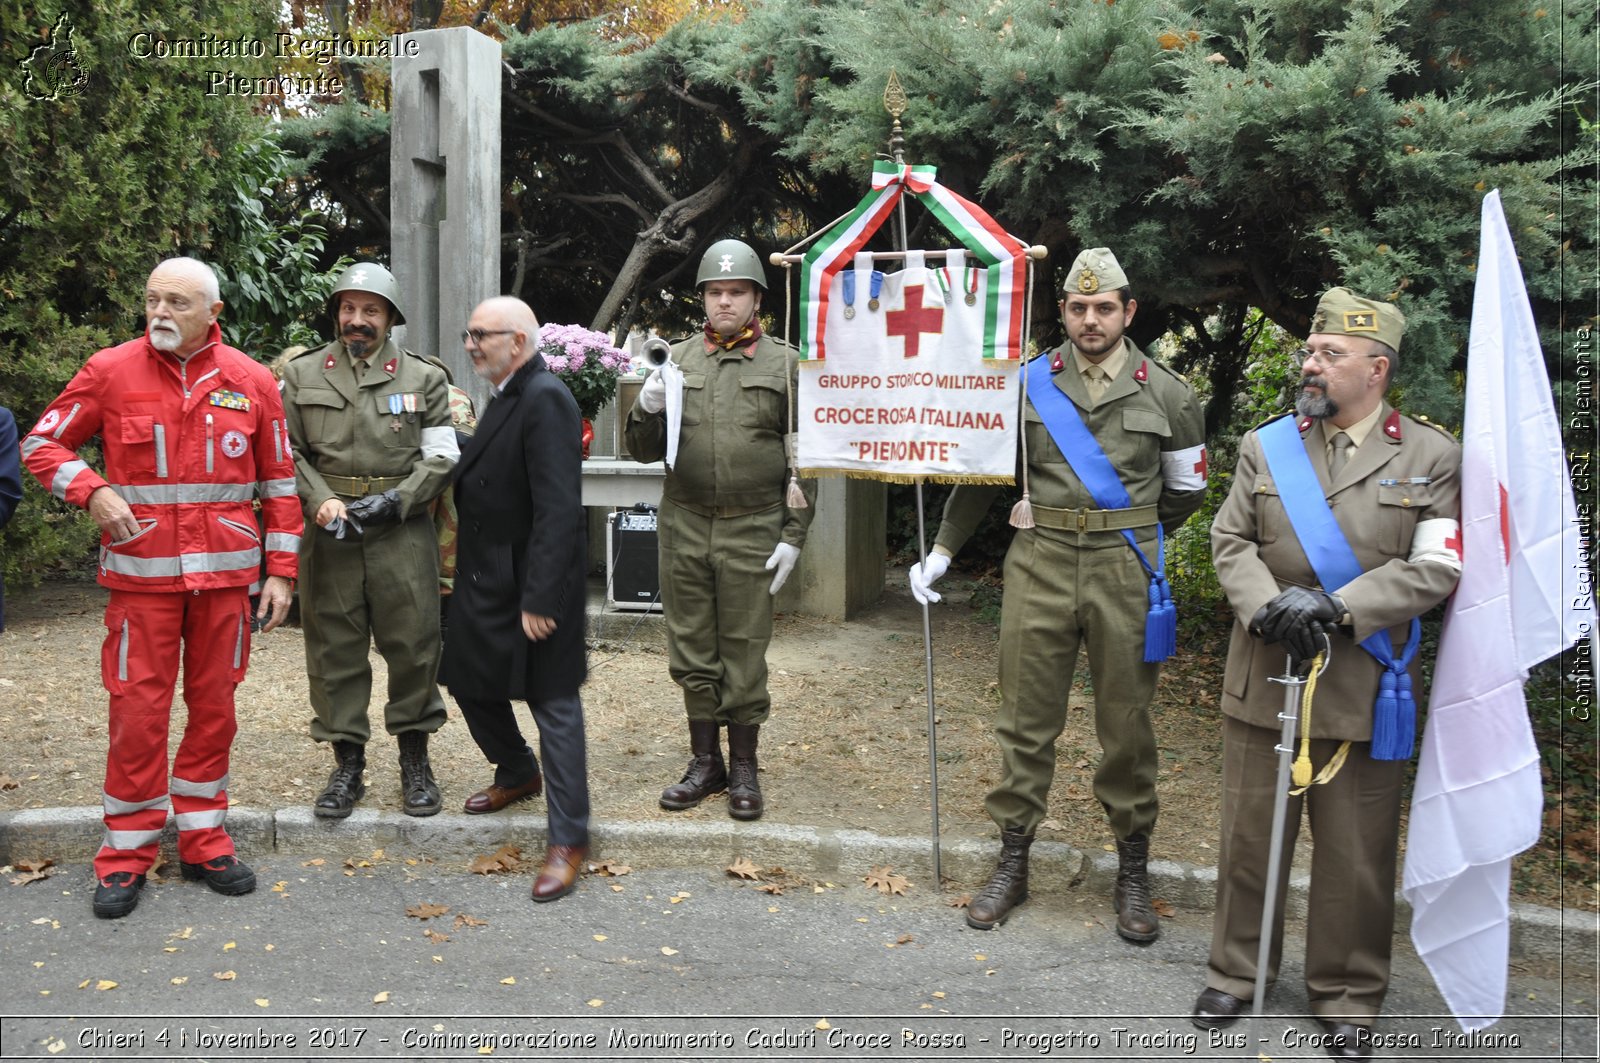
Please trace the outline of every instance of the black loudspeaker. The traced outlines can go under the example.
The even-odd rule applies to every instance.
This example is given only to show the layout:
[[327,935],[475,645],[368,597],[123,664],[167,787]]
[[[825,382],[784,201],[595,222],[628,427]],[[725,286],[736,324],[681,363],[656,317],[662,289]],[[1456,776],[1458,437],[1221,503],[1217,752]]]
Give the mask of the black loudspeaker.
[[661,611],[658,554],[658,520],[656,507],[641,503],[629,509],[616,510],[609,517],[607,527],[607,553],[608,557],[607,602],[615,609]]

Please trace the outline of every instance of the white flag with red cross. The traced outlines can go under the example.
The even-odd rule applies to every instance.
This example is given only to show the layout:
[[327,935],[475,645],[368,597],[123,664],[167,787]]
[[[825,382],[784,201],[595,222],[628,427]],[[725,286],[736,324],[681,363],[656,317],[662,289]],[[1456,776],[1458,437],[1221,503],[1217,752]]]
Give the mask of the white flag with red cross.
[[1445,616],[1410,814],[1403,891],[1413,907],[1412,939],[1462,1028],[1474,1031],[1496,1022],[1504,1010],[1509,950],[1509,888],[1512,857],[1539,840],[1542,800],[1540,762],[1522,690],[1529,668],[1592,633],[1592,600],[1563,444],[1532,313],[1497,191],[1485,196],[1468,355],[1463,443],[1460,540],[1446,544],[1462,553],[1462,575]]

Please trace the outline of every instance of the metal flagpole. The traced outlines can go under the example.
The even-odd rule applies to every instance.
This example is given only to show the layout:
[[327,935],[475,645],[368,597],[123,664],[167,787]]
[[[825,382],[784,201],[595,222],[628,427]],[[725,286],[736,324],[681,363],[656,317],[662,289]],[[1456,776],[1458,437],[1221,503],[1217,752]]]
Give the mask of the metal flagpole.
[[[921,605],[925,656],[925,673],[931,820],[931,844],[935,889],[943,883],[940,845],[936,717],[930,607],[925,601]],[[897,73],[892,69],[883,96],[883,105],[893,119],[889,144],[891,156],[896,166],[904,166],[904,139],[900,116],[907,108],[908,100],[898,80]],[[925,572],[927,563],[924,495],[924,479],[920,477],[914,483],[916,506],[919,561]],[[903,193],[896,205],[895,243],[902,256],[909,246],[905,198]]]
[[[1279,754],[1272,823],[1259,938],[1252,1014],[1256,1018],[1262,1016],[1269,957],[1275,919],[1279,876],[1283,858],[1283,832],[1286,821],[1292,763],[1301,698],[1307,679],[1296,672],[1292,657],[1286,656],[1285,673],[1268,681],[1281,684],[1285,687],[1284,706],[1278,717],[1281,721],[1280,742],[1274,749]],[[1331,644],[1324,634],[1323,664],[1317,676],[1325,672],[1331,659]]]

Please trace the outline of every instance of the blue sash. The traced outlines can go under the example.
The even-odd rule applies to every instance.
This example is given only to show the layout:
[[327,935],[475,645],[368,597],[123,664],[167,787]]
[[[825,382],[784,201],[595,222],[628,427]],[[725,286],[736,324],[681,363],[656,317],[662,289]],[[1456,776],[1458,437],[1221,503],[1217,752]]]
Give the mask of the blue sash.
[[[1294,415],[1273,420],[1256,431],[1264,457],[1297,538],[1324,590],[1336,592],[1364,572],[1327,502],[1305,448]],[[1381,760],[1402,760],[1411,757],[1415,727],[1415,706],[1406,669],[1415,655],[1420,639],[1420,621],[1413,617],[1403,654],[1396,660],[1388,630],[1377,631],[1359,644],[1385,669],[1375,705],[1371,756]]]
[[[1051,437],[1100,509],[1125,509],[1133,505],[1121,479],[1070,399],[1053,384],[1048,358],[1040,356],[1025,366],[1027,395]],[[1144,657],[1146,663],[1163,661],[1175,652],[1176,610],[1164,572],[1164,534],[1157,523],[1158,561],[1154,568],[1139,547],[1131,529],[1122,529],[1123,535],[1150,579]]]

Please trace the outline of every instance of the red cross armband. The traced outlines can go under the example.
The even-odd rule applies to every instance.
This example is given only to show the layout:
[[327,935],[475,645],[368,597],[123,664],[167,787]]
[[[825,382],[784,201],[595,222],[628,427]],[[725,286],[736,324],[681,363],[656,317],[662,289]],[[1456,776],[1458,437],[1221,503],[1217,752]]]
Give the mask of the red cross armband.
[[1162,477],[1165,489],[1172,492],[1185,492],[1205,489],[1207,481],[1207,457],[1204,444],[1180,450],[1161,452]]
[[1462,566],[1462,542],[1460,524],[1455,518],[1433,518],[1418,522],[1414,529],[1408,560],[1413,563],[1428,562],[1445,565],[1460,573]]

